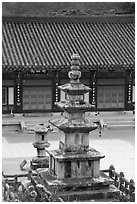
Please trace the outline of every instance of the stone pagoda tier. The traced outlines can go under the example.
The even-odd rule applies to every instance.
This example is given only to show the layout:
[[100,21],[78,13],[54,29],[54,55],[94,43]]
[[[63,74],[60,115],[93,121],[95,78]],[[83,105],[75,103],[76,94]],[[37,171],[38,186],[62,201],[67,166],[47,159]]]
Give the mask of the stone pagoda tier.
[[[70,79],[70,83],[68,83],[58,87],[58,88],[64,92],[65,92],[66,99],[63,101],[57,102],[56,104],[59,108],[63,109],[65,117],[59,118],[60,119],[50,121],[51,125],[52,124],[64,132],[64,137],[63,135],[60,141],[60,150],[62,150],[65,152],[72,152],[78,153],[76,152],[84,153],[84,158],[85,156],[85,151],[89,150],[88,151],[88,154],[90,154],[89,145],[89,132],[95,130],[98,126],[94,123],[92,123],[85,118],[85,113],[86,111],[90,111],[94,108],[93,107],[92,105],[84,101],[84,94],[85,94],[91,90],[92,89],[80,83],[81,71],[80,73],[79,66],[79,55],[72,55],[71,70],[68,74],[68,75]],[[103,156],[98,153],[98,157],[102,158],[105,156]],[[93,155],[93,149],[91,151]],[[87,158],[89,158],[89,155],[87,155]],[[97,151],[95,154],[97,155]]]
[[92,89],[80,83],[81,73],[79,69],[79,62],[80,58],[78,54],[73,54],[72,59],[71,66],[71,70],[68,74],[70,82],[66,84],[58,87],[59,89],[65,92],[65,100],[56,103],[57,106],[61,108],[64,112],[64,117],[54,120],[54,119],[50,121],[50,123],[60,129],[63,133],[59,143],[59,149],[57,150],[48,151],[49,155],[49,170],[39,170],[39,175],[47,189],[63,198],[68,199],[65,201],[84,200],[89,200],[97,196],[106,196],[110,197],[115,195],[113,194],[119,194],[119,191],[112,185],[112,180],[100,171],[100,159],[104,158],[105,156],[93,148],[89,148],[89,132],[94,131],[98,126],[85,118],[85,112],[93,109],[92,105],[84,101],[84,95]]

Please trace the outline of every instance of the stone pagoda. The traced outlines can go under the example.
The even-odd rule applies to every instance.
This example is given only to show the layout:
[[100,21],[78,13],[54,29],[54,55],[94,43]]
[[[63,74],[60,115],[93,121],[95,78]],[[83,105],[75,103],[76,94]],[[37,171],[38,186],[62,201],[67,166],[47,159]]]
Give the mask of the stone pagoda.
[[50,123],[60,129],[63,133],[59,143],[59,149],[50,151],[48,151],[49,155],[49,169],[42,170],[38,170],[39,177],[43,182],[45,186],[50,192],[59,196],[65,201],[89,201],[95,198],[102,198],[111,197],[116,194],[119,194],[119,191],[112,184],[112,180],[100,171],[100,159],[104,158],[105,156],[93,148],[89,148],[89,132],[96,130],[98,126],[85,118],[85,112],[93,109],[92,105],[84,101],[84,94],[90,91],[90,88],[80,83],[81,73],[79,69],[79,62],[80,58],[78,54],[73,54],[71,64],[71,71],[69,71],[68,75],[70,79],[70,82],[58,87],[61,90],[65,92],[65,100],[63,101],[57,102],[57,106],[63,109],[64,113],[62,117],[56,120],[51,120]]
[[98,177],[99,175],[99,171],[100,159],[105,156],[101,154],[94,149],[89,148],[89,132],[95,130],[98,126],[85,119],[85,112],[93,109],[92,105],[84,101],[84,94],[90,91],[90,88],[80,83],[81,73],[79,69],[79,55],[74,54],[72,57],[71,70],[68,75],[70,79],[70,83],[57,87],[61,90],[65,92],[66,100],[58,102],[56,105],[63,109],[65,113],[64,112],[65,117],[63,117],[57,120],[50,121],[52,124],[64,132],[64,133],[60,141],[59,150],[50,152],[50,160],[49,158],[50,169],[57,177],[59,179],[71,178],[75,178]]

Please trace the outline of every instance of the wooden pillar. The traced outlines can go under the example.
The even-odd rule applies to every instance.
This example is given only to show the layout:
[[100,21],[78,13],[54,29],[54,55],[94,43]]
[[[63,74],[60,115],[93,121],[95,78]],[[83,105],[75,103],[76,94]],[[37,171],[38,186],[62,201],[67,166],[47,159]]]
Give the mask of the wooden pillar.
[[57,71],[53,73],[53,90],[52,88],[53,92],[53,95],[52,93],[53,97],[53,105],[52,109],[55,111],[57,111],[57,107],[56,107],[55,103],[59,101],[60,97],[59,99],[59,92],[58,88],[59,84],[59,72]]
[[132,71],[132,90],[131,88],[132,92],[132,108],[134,114],[135,112],[135,73],[136,72]]
[[126,93],[126,96],[127,110],[131,110],[132,108],[132,71],[131,71],[129,72],[128,73],[126,86],[127,85],[126,91],[127,89]]
[[59,82],[59,72],[56,73],[55,82],[55,102],[58,102],[59,100],[59,92],[58,88]]
[[22,74],[19,70],[16,74],[16,78],[15,89],[15,100],[16,108],[16,112],[18,112],[18,113],[22,111],[22,97],[23,93],[22,82]]
[[96,71],[95,71],[92,76],[91,82],[92,81],[90,85],[90,86],[92,89],[91,93],[89,94],[91,94],[91,98],[90,103],[96,107],[94,108],[97,108],[97,104],[96,99],[97,101],[96,92]]

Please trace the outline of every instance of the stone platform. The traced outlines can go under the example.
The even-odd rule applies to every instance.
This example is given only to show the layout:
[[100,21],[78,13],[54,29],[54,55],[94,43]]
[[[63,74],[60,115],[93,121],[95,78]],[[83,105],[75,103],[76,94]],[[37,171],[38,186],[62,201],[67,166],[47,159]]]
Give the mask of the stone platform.
[[42,170],[44,169],[38,169],[37,172],[38,172],[38,176],[32,178],[32,182],[35,186],[40,183],[43,183],[46,189],[60,197],[65,201],[88,201],[94,199],[108,199],[108,198],[112,199],[116,197],[120,193],[118,189],[113,185],[113,181],[106,175],[101,172],[100,177],[98,178],[79,178],[61,179],[61,180],[56,178],[56,176],[52,175],[51,174],[48,169]]
[[67,161],[67,160],[71,160],[73,161],[81,159],[82,160],[89,160],[87,159],[94,160],[101,159],[105,157],[104,154],[101,153],[93,148],[88,148],[88,150],[84,151],[77,151],[71,152],[73,151],[69,152],[65,152],[64,154],[64,151],[60,149],[56,150],[52,150],[48,151],[48,150],[46,151],[60,162]]

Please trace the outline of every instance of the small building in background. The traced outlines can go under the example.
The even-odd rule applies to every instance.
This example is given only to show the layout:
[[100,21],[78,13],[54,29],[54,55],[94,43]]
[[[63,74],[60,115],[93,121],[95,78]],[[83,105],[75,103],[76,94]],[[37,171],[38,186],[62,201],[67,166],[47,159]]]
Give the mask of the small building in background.
[[10,113],[11,111],[15,113],[42,112],[61,111],[55,106],[55,102],[64,100],[65,96],[63,92],[58,90],[58,86],[68,82],[68,78],[67,73],[70,68],[71,54],[78,53],[81,59],[80,63],[80,67],[82,74],[81,82],[93,89],[89,93],[85,94],[85,100],[95,106],[95,110],[104,111],[132,110],[135,102],[135,26],[134,3],[118,3],[120,2],[98,3],[84,2],[79,3],[73,2],[31,3],[23,2],[15,3],[4,2],[3,7],[2,40],[2,108],[3,113]]

